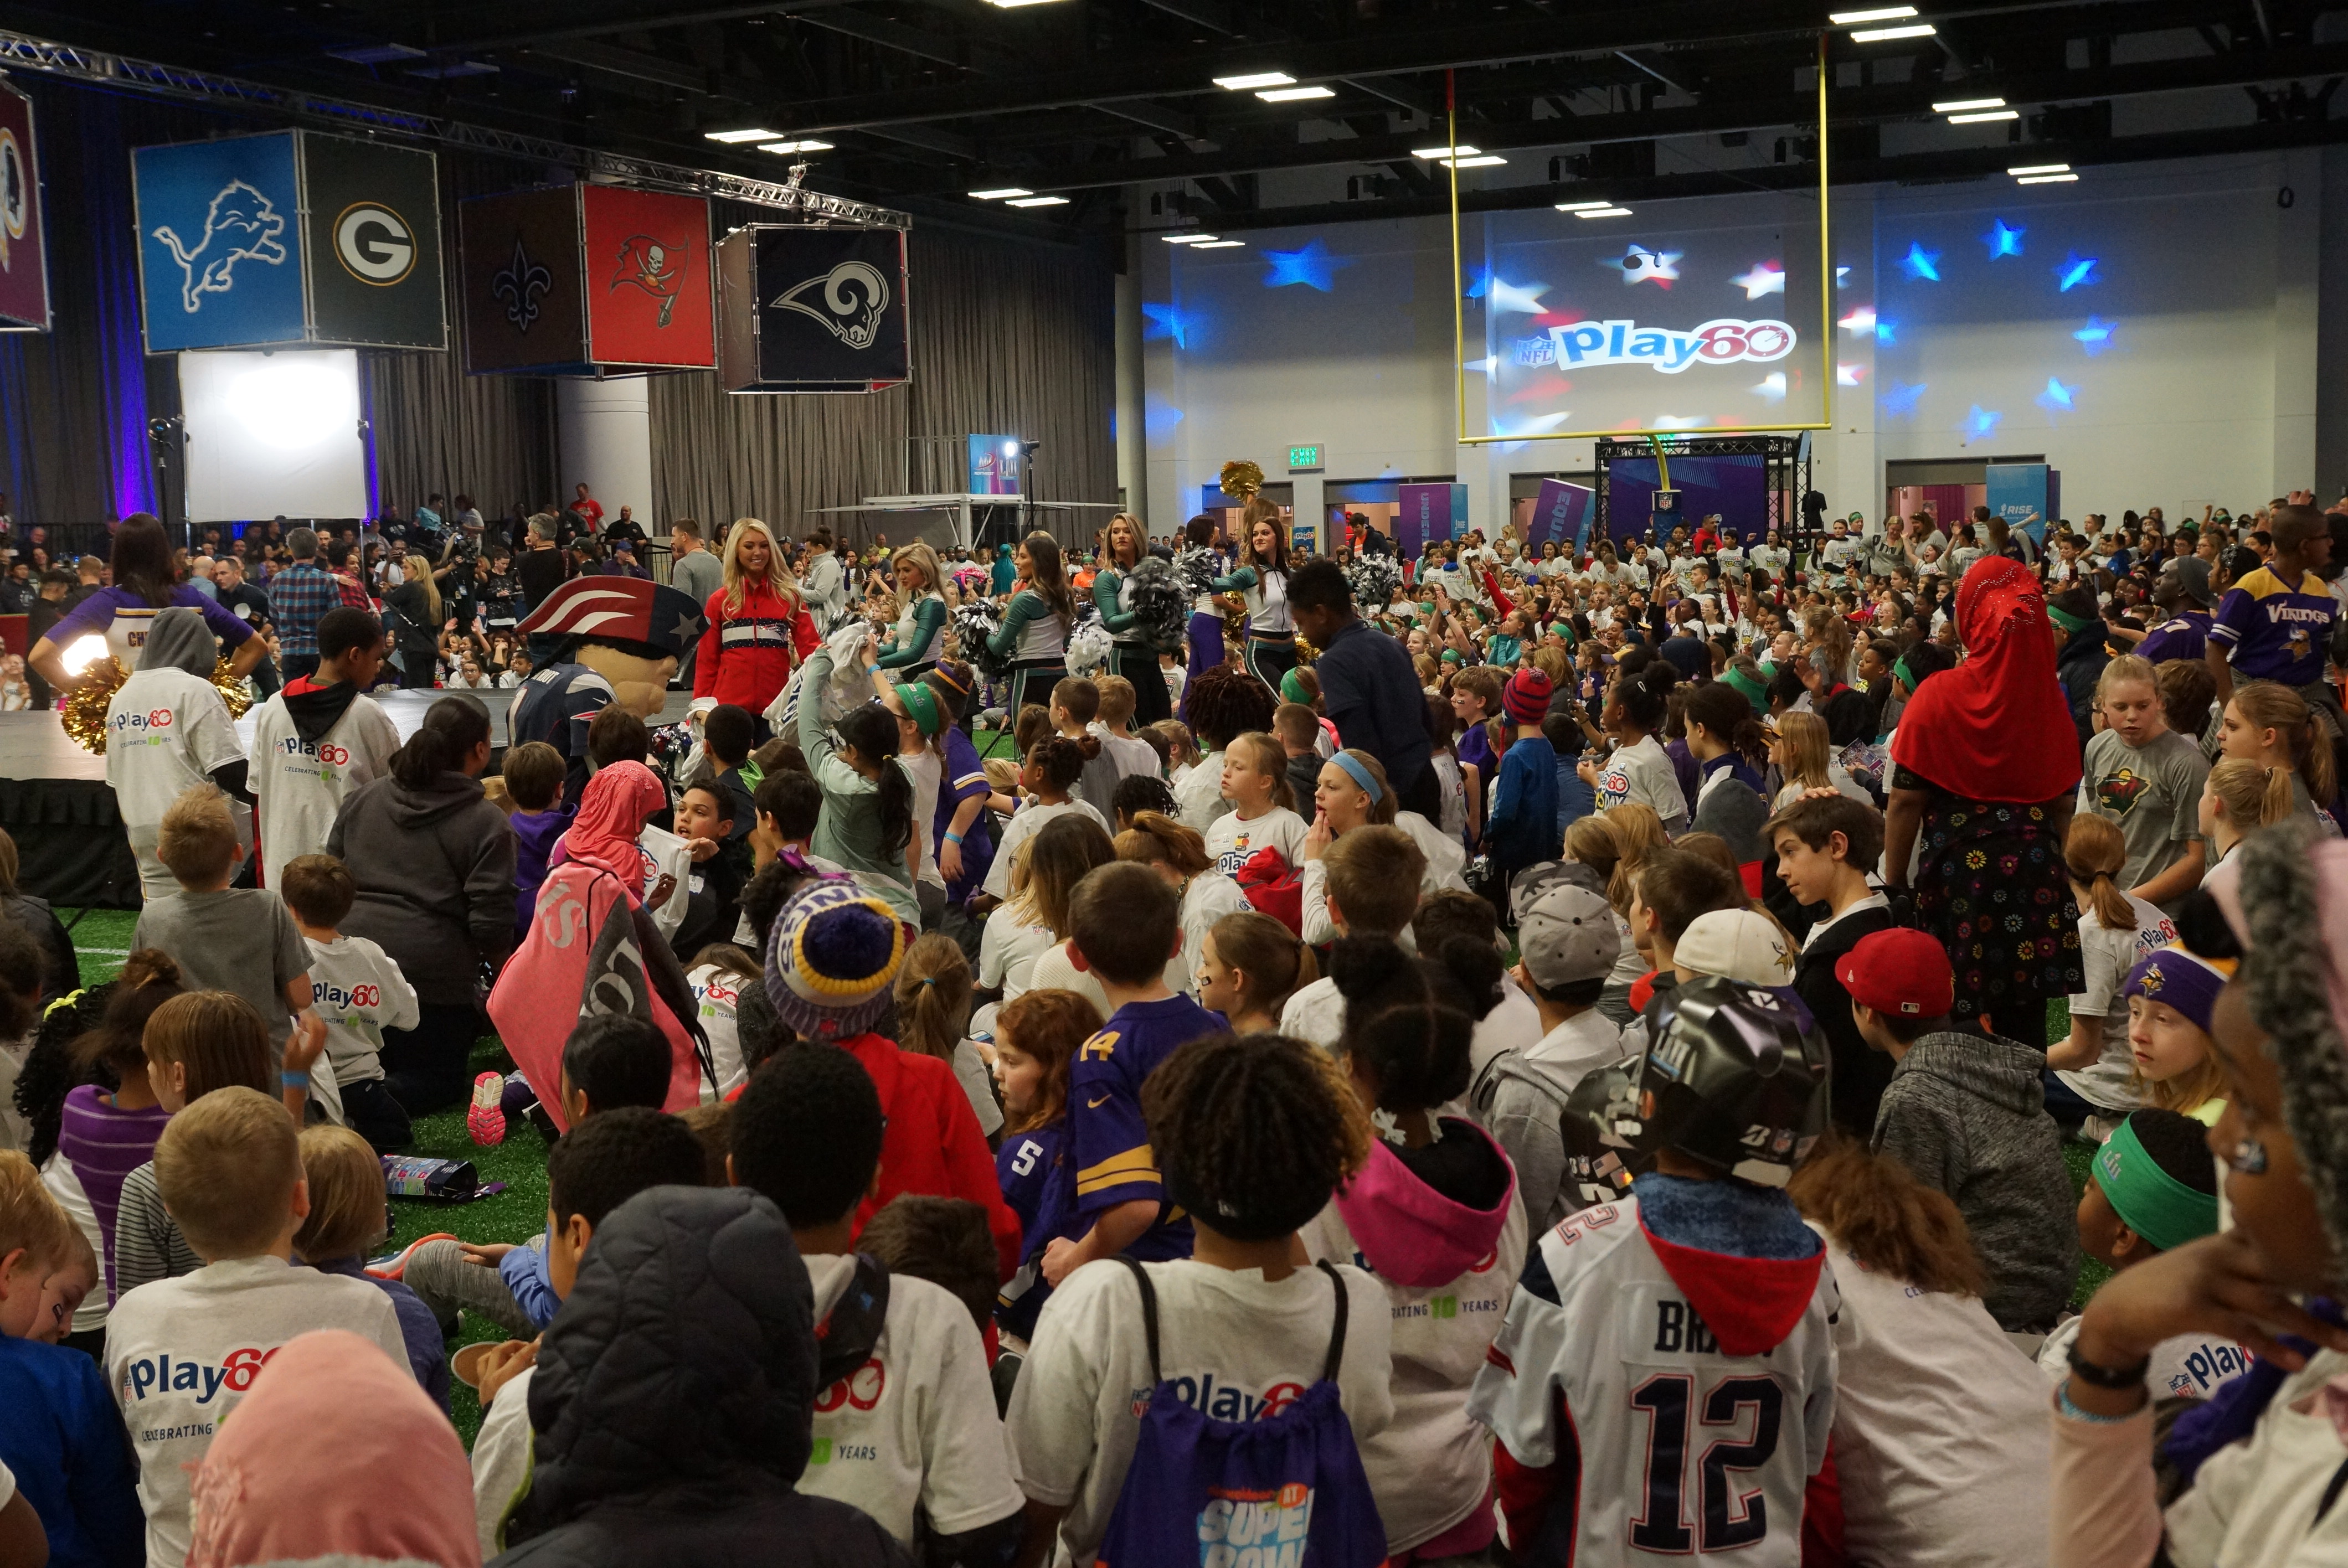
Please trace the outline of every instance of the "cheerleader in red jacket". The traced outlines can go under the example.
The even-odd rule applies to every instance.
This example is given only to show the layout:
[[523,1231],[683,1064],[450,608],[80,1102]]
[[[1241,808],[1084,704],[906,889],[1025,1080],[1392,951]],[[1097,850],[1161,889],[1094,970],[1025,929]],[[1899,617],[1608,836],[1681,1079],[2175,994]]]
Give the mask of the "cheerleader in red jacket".
[[754,518],[738,520],[728,535],[722,555],[722,587],[705,601],[706,626],[695,659],[695,696],[739,706],[759,717],[783,691],[798,662],[816,648],[819,640],[801,593],[767,526]]

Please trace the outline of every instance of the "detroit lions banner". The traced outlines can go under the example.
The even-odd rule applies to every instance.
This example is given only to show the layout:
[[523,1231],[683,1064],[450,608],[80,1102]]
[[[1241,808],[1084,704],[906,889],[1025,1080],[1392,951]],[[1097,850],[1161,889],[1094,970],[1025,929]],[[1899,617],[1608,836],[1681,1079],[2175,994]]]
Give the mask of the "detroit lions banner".
[[29,98],[0,83],[0,331],[46,331],[50,323],[42,216],[41,189],[35,145],[33,107]]
[[711,368],[716,364],[709,239],[709,211],[706,199],[606,186],[578,186],[585,253],[589,357],[599,364]]
[[132,156],[146,348],[150,354],[194,349],[302,343],[306,337],[296,132],[136,149]]
[[910,332],[904,231],[895,229],[754,225],[735,231],[720,242],[721,379],[733,391],[872,392],[910,380]]
[[302,164],[313,341],[345,344],[440,350],[448,346],[436,160],[430,153],[375,142],[302,132]]

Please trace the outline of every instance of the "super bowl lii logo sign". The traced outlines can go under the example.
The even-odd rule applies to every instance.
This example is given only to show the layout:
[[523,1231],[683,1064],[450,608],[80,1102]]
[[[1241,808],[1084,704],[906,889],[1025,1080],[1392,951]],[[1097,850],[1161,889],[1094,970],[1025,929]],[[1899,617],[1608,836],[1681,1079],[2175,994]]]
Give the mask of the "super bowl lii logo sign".
[[1686,332],[1640,325],[1635,320],[1622,319],[1550,326],[1543,336],[1518,339],[1511,343],[1511,360],[1523,367],[1643,364],[1664,374],[1677,374],[1695,364],[1725,365],[1744,361],[1768,362],[1785,358],[1797,343],[1796,330],[1782,321],[1716,318]]

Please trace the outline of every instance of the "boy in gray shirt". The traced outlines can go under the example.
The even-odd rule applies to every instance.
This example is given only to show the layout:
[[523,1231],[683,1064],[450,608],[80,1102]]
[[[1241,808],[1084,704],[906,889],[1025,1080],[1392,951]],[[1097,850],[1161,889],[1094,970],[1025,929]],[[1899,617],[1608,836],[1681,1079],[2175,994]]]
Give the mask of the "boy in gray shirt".
[[2195,741],[2168,728],[2153,667],[2144,659],[2127,655],[2112,660],[2099,677],[2096,701],[2106,725],[2085,746],[2077,810],[2110,820],[2121,829],[2127,856],[2119,882],[2132,896],[2170,910],[2200,882],[2205,859],[2199,823],[2199,800],[2210,766]]
[[314,1010],[308,948],[289,911],[275,892],[229,886],[243,852],[221,792],[208,783],[184,791],[165,813],[159,833],[158,856],[178,882],[181,890],[147,902],[135,928],[131,948],[159,948],[178,961],[190,989],[228,991],[243,999],[258,1011],[269,1031],[273,1071],[279,1068],[291,1030],[300,1028],[310,1056],[324,1042],[325,1025]]

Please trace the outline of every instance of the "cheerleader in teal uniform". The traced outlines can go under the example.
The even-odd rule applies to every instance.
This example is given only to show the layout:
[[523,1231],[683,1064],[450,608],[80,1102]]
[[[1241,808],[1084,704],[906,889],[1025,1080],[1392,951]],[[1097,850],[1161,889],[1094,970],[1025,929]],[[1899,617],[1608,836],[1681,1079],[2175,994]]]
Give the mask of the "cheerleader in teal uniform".
[[1248,612],[1248,628],[1243,660],[1249,671],[1278,695],[1282,677],[1296,665],[1293,623],[1285,595],[1288,557],[1278,505],[1258,496],[1248,502],[1243,517],[1238,570],[1213,581],[1216,591],[1242,591]]
[[988,642],[995,657],[1010,661],[1004,728],[1013,728],[1026,703],[1048,706],[1053,688],[1066,676],[1066,644],[1076,613],[1073,595],[1066,581],[1060,548],[1052,536],[1040,530],[1030,534],[1016,548],[1014,558],[1016,569],[1015,591],[1005,610],[1001,628]]
[[889,672],[892,683],[917,680],[933,667],[943,651],[948,610],[942,591],[942,569],[931,546],[918,541],[895,550],[891,563],[903,610],[890,637],[880,642],[876,667]]
[[1137,729],[1173,716],[1153,636],[1132,610],[1129,574],[1144,557],[1146,531],[1139,518],[1120,512],[1111,518],[1105,531],[1105,546],[1090,593],[1113,641],[1109,671],[1131,682],[1137,697],[1133,723]]

